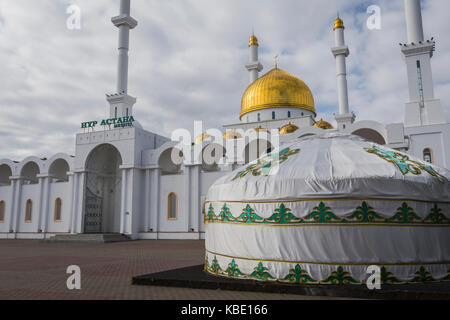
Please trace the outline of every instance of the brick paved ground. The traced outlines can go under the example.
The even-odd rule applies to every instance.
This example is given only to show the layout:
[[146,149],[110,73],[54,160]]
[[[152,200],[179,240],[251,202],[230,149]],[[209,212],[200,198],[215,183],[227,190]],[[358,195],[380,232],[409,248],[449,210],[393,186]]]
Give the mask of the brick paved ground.
[[[45,243],[33,240],[0,240],[0,300],[11,299],[169,299],[224,299],[228,300],[239,299],[317,299],[317,297],[228,291],[146,286],[131,286],[131,280],[132,276],[156,272],[200,264],[203,263],[204,241],[150,240],[103,244],[57,243]],[[70,265],[77,265],[81,267],[82,290],[68,290],[66,286],[67,276],[66,269]]]

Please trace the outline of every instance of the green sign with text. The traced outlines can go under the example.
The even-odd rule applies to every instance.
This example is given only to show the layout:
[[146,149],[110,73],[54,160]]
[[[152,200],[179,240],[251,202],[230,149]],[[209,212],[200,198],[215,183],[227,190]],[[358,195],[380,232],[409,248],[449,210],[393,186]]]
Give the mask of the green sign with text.
[[[105,119],[101,121],[99,125],[106,126],[113,126],[113,128],[115,128],[132,127],[135,120],[133,116],[126,116],[128,117],[115,118]],[[81,128],[85,129],[86,128],[94,128],[99,122],[97,121],[90,121],[88,122],[82,122],[81,124]]]

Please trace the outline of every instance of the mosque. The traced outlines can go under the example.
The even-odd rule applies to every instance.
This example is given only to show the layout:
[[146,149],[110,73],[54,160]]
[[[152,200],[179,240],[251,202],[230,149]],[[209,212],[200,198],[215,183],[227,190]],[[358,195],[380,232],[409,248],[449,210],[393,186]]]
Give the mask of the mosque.
[[[385,124],[369,120],[358,120],[349,108],[346,67],[346,59],[351,55],[344,38],[344,21],[338,17],[334,23],[335,42],[331,51],[336,61],[339,110],[335,116],[336,125],[317,118],[313,94],[305,83],[277,66],[260,77],[263,68],[258,57],[258,39],[252,34],[249,43],[250,58],[246,68],[250,75],[250,84],[242,96],[241,107],[236,123],[224,125],[220,136],[210,131],[201,132],[193,141],[178,141],[147,131],[134,118],[132,109],[137,100],[128,93],[128,67],[129,33],[138,23],[130,14],[130,0],[121,0],[119,15],[112,18],[112,22],[119,30],[119,43],[118,72],[116,92],[105,96],[110,106],[104,120],[85,122],[81,125],[82,133],[76,134],[75,156],[60,153],[48,158],[28,157],[19,162],[6,159],[0,160],[0,239],[46,239],[58,235],[89,234],[124,234],[133,239],[205,239],[204,207],[206,217],[208,212],[208,191],[215,182],[227,176],[235,176],[246,163],[253,173],[264,168],[256,159],[295,139],[304,138],[306,142],[315,137],[326,135],[353,135],[400,152],[386,158],[392,162],[396,156],[430,164],[418,166],[423,170],[441,175],[435,167],[450,168],[450,124],[446,120],[441,102],[434,95],[431,62],[435,49],[435,41],[424,39],[420,0],[405,0],[407,41],[399,47],[408,71],[409,99],[406,104],[404,122]],[[285,161],[296,148],[280,156],[279,162]],[[433,201],[439,201],[439,193],[435,193]],[[237,201],[239,197],[229,197],[230,201]],[[270,190],[260,190],[262,196]],[[382,152],[372,148],[373,153]],[[299,148],[308,148],[304,143]],[[438,192],[445,192],[436,186]]]

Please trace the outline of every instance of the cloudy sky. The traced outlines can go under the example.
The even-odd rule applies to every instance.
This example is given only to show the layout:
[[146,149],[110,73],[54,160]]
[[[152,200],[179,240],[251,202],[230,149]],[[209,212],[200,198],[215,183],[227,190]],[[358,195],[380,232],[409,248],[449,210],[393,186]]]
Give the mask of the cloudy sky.
[[[248,40],[253,28],[259,39],[261,60],[265,73],[272,68],[275,54],[280,54],[279,67],[305,81],[313,92],[319,116],[331,122],[337,109],[337,98],[334,59],[330,51],[333,41],[332,25],[338,9],[345,23],[346,40],[351,52],[348,62],[350,106],[360,120],[371,119],[386,123],[402,121],[407,94],[406,69],[402,60],[398,43],[407,41],[402,0],[340,0],[279,0],[132,0],[132,15],[140,24],[131,34],[129,93],[138,98],[133,113],[146,130],[168,136],[177,128],[192,129],[194,120],[202,120],[206,128],[221,128],[222,124],[238,122],[241,97],[247,86],[249,77],[244,67],[248,60]],[[104,94],[114,92],[116,80],[117,31],[109,19],[118,14],[119,0],[0,0],[0,148],[0,158],[20,160],[29,155],[48,157],[58,152],[75,153],[75,133],[80,132],[80,122],[105,118],[109,109]],[[441,99],[448,116],[450,107],[450,38],[449,0],[424,0],[423,5],[425,36],[436,38],[437,50],[432,62],[436,96]],[[81,30],[68,30],[66,8],[73,3],[81,8]],[[381,7],[381,30],[370,30],[366,27],[367,9],[371,4]]]

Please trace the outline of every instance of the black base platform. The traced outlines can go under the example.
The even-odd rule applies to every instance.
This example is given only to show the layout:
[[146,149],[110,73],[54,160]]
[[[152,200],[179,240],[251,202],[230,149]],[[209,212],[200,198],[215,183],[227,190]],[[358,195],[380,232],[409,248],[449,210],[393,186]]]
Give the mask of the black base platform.
[[132,277],[132,285],[146,285],[176,287],[203,289],[214,289],[241,291],[304,295],[313,296],[342,297],[366,299],[409,299],[441,299],[450,300],[450,282],[442,282],[418,284],[386,285],[382,285],[381,290],[370,290],[364,285],[344,285],[340,286],[328,285],[294,285],[275,282],[262,282],[251,280],[239,280],[222,277],[213,276],[203,271],[203,265],[194,266],[157,273]]

